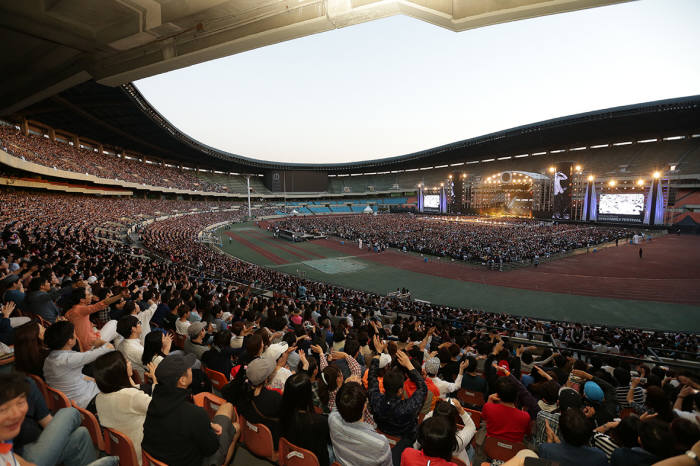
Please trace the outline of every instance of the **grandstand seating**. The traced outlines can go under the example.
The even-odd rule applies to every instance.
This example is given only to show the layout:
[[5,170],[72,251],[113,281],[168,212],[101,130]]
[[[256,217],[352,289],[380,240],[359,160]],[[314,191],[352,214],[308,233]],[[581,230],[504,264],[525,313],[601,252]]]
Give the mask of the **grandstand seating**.
[[331,213],[331,210],[327,207],[307,207],[308,210],[315,214],[326,214]]
[[[212,185],[218,185],[226,188],[226,192],[233,193],[246,193],[247,185],[245,177],[237,175],[218,174],[209,172],[195,172],[197,177]],[[261,189],[259,186],[255,185],[254,193],[265,194],[270,192],[263,184]],[[251,178],[251,187],[254,186],[253,180]]]

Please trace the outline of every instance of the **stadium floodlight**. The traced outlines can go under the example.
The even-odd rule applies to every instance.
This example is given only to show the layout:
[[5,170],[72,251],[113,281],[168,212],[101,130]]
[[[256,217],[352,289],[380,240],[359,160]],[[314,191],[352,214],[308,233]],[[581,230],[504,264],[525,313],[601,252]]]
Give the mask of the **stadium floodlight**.
[[582,166],[580,165],[576,165],[575,167],[575,171],[580,172],[582,171]]
[[554,173],[556,169],[554,168],[556,167],[553,166],[549,167],[549,171],[550,173]]
[[655,179],[659,179],[661,175],[662,174],[658,171],[655,171],[653,174],[653,178]]
[[593,175],[589,175],[587,179],[588,179],[589,182],[592,182],[594,180],[594,176]]
[[644,184],[644,180],[642,179],[638,179],[637,181],[637,185],[639,186],[643,186]]
[[450,180],[453,178],[453,175],[450,174],[448,177]]
[[614,180],[610,180],[608,184],[609,184],[610,187],[613,187],[618,183]]

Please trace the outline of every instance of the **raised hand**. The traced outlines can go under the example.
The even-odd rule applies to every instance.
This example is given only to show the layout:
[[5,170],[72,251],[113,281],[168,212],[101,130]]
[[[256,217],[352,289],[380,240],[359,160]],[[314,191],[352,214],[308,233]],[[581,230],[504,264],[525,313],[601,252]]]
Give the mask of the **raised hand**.
[[402,351],[398,351],[396,354],[396,358],[400,365],[404,367],[408,370],[412,370],[414,369],[413,364],[412,364],[410,359],[406,353]]
[[16,303],[14,301],[10,301],[3,305],[2,308],[2,314],[3,314],[5,318],[9,318],[14,311],[16,307]]
[[167,355],[170,351],[173,340],[173,339],[172,335],[168,334],[167,334],[163,336],[162,343],[162,352]]

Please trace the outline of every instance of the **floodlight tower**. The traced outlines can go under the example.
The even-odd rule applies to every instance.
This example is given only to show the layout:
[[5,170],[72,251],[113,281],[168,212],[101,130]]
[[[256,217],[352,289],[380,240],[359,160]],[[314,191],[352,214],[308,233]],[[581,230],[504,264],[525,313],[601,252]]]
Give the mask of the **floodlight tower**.
[[251,200],[250,191],[251,191],[250,184],[250,175],[246,175],[247,185],[247,193],[248,211],[248,215],[249,219],[252,218],[251,204]]

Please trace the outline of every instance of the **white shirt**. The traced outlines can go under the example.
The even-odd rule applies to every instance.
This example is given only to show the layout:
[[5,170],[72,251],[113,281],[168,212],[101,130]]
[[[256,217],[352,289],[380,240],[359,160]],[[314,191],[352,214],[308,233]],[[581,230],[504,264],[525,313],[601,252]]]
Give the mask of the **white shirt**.
[[131,362],[133,370],[138,371],[139,375],[143,376],[144,368],[142,361],[142,357],[144,349],[140,339],[125,339],[117,346],[117,350],[122,353],[127,361]]
[[151,401],[151,397],[137,388],[125,388],[116,392],[98,394],[96,400],[96,408],[101,425],[114,429],[126,435],[133,443],[139,463],[141,465],[141,444],[143,437],[143,424],[145,420],[148,407]]
[[83,352],[79,352],[68,350],[55,350],[50,352],[44,363],[43,370],[45,379],[48,385],[62,392],[79,406],[84,409],[99,392],[97,385],[93,380],[88,380],[82,373],[83,366],[92,362],[100,356],[114,350],[104,345],[99,348]]
[[328,420],[331,440],[336,458],[342,465],[387,466],[392,466],[392,458],[388,439],[375,431],[370,425],[360,421],[349,423],[345,422],[339,412],[335,408],[329,416]]
[[139,320],[141,324],[142,329],[141,340],[141,345],[145,344],[145,338],[147,334],[151,331],[150,325],[150,321],[153,317],[154,314],[157,309],[157,304],[153,303],[145,310],[141,312],[136,316]]
[[438,377],[429,377],[440,391],[440,396],[443,397],[460,389],[463,377],[462,373],[459,373],[454,383],[451,383],[441,379]]
[[187,333],[188,328],[191,324],[191,322],[187,321],[182,321],[181,319],[177,319],[175,323],[176,328],[176,332],[181,335],[188,336],[188,331]]

